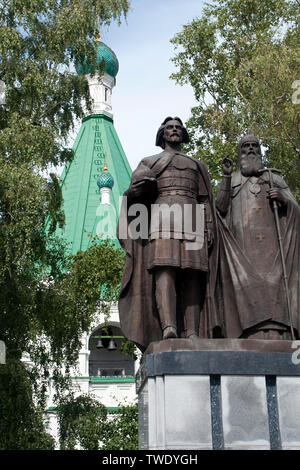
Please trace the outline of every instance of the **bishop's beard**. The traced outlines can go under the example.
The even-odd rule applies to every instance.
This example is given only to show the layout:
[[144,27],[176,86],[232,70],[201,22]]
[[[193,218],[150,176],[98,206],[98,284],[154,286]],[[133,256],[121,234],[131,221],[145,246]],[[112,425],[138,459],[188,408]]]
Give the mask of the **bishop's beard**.
[[260,155],[255,154],[251,154],[247,156],[243,154],[240,163],[240,167],[241,173],[245,176],[256,176],[259,174],[258,170],[263,168],[262,160]]

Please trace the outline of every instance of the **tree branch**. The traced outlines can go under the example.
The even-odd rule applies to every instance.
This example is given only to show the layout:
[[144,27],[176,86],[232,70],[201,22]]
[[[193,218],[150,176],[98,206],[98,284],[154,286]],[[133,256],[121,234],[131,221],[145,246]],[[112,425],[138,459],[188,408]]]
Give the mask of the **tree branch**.
[[281,126],[284,133],[292,146],[292,147],[297,154],[300,155],[300,149],[298,148],[297,147],[293,139],[289,134],[285,126],[281,120],[278,114],[276,112],[276,115],[277,119]]

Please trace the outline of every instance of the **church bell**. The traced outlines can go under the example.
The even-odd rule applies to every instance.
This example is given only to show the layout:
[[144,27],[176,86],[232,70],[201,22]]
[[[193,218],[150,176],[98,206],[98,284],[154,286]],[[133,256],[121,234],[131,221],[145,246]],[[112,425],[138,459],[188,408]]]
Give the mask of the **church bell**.
[[97,349],[101,349],[105,347],[104,346],[101,338],[99,339],[98,340],[96,346]]
[[116,342],[115,342],[113,338],[111,338],[109,342],[108,349],[108,350],[113,351],[111,350],[116,350],[117,348]]

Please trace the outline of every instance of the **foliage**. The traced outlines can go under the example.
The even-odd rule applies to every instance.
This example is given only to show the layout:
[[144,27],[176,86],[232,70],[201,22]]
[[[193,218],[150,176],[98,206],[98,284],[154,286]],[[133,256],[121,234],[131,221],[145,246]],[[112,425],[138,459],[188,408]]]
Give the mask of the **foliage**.
[[[35,450],[39,450],[54,449],[54,440],[44,429],[43,418],[41,409],[33,403],[32,390],[30,379],[24,366],[19,359],[10,357],[9,363],[1,366],[0,373],[0,450],[16,450],[20,449]],[[16,426],[15,420],[19,425]]]
[[81,395],[75,398],[71,395],[62,400],[57,410],[59,432],[60,450],[72,450],[80,448],[87,450],[99,450],[99,440],[105,431],[107,419],[107,411],[105,407],[89,396],[85,395]]
[[138,450],[138,404],[128,405],[121,404],[118,411],[113,414],[109,421],[106,429],[105,440],[103,444],[102,450]]
[[138,352],[136,347],[135,344],[126,338],[123,340],[120,350],[123,354],[130,357],[134,360],[137,360],[138,356]]
[[[121,274],[122,254],[104,242],[97,247],[93,244],[86,253],[78,253],[74,258],[66,258],[64,241],[55,237],[56,227],[64,225],[64,215],[61,209],[62,198],[59,182],[53,173],[48,178],[49,166],[62,165],[72,159],[72,151],[68,149],[66,141],[76,119],[82,116],[82,100],[89,104],[88,86],[85,76],[72,73],[72,64],[88,55],[90,62],[95,62],[93,41],[101,25],[120,20],[128,9],[128,0],[7,0],[0,5],[0,80],[5,86],[5,101],[0,102],[0,339],[5,341],[8,353],[7,372],[11,388],[2,384],[1,433],[10,432],[7,444],[10,448],[22,449],[53,445],[44,438],[38,443],[38,425],[32,424],[45,402],[45,392],[50,376],[63,388],[60,366],[67,364],[66,373],[76,360],[82,333],[88,329],[92,315],[103,303],[107,306],[115,297]],[[16,351],[19,358],[23,351],[30,352],[31,368],[24,370],[21,362],[12,364],[11,351]],[[23,430],[30,430],[37,435],[28,441],[19,432],[19,415],[24,417]],[[26,394],[26,412],[20,413],[21,394]],[[105,298],[98,296],[105,285]],[[15,389],[14,401],[9,397]],[[44,229],[47,220],[49,231]]]
[[63,450],[72,450],[76,449],[89,450],[133,450],[138,448],[137,406],[138,405],[120,405],[119,411],[115,411],[113,415],[109,415],[106,408],[96,400],[89,395],[81,395],[75,398],[71,395],[61,400],[57,410],[59,429],[60,448]]
[[238,0],[213,0],[204,7],[201,17],[184,26],[182,31],[171,40],[177,52],[173,60],[178,70],[171,76],[179,84],[189,83],[193,88],[198,105],[192,109],[192,114],[187,124],[191,139],[187,149],[208,165],[212,178],[217,181],[220,177],[221,160],[228,153],[235,162],[237,150],[237,142],[242,135],[252,133],[258,136],[266,150],[265,154],[266,166],[281,168],[292,191],[300,198],[300,144],[299,140],[300,120],[300,100],[293,100],[293,95],[298,96],[295,88],[300,77],[299,42],[299,0],[246,0],[242,2]]
[[[95,319],[95,311],[108,312],[112,302],[116,300],[124,264],[124,254],[122,250],[117,250],[112,242],[108,240],[98,241],[94,239],[89,249],[85,252],[81,251],[65,260],[64,270],[56,278],[44,276],[44,282],[41,282],[37,293],[39,304],[36,319],[36,329],[40,336],[34,340],[39,343],[35,358],[42,355],[45,363],[48,350],[48,359],[61,367],[66,359],[68,364],[66,371],[76,362],[81,344],[81,339],[84,332],[89,331],[91,324]],[[32,343],[29,351],[36,351]],[[42,338],[47,337],[47,344]]]

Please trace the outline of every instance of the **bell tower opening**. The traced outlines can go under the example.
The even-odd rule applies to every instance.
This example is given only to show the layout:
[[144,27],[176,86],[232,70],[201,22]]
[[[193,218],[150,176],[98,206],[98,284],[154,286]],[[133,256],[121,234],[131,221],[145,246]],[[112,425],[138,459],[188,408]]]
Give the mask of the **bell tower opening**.
[[89,377],[134,377],[134,359],[122,353],[120,349],[124,340],[124,337],[119,326],[110,324],[108,326],[100,325],[92,334],[89,340],[89,348],[90,352],[89,363]]

